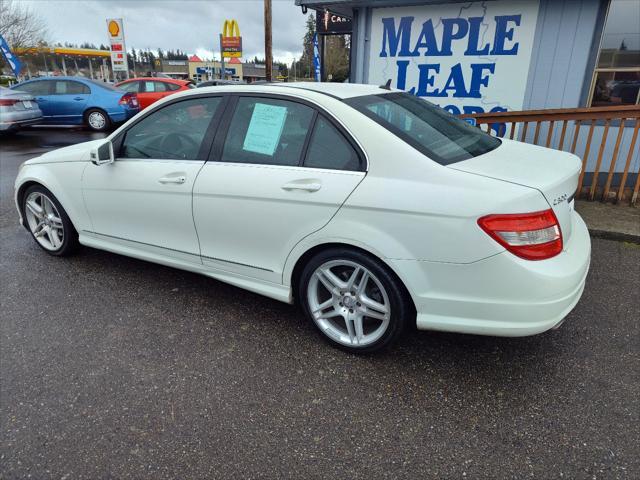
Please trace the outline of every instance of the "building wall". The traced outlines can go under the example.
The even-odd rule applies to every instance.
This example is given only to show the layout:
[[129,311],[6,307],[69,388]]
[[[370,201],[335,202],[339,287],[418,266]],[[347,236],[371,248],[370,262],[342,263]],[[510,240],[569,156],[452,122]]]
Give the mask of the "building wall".
[[[608,0],[540,0],[536,29],[523,105],[524,110],[558,108],[572,108],[585,107],[596,60],[597,52],[606,15]],[[372,13],[375,7],[355,7],[354,12],[354,25],[352,61],[353,82],[369,83],[369,60],[377,47],[371,44]],[[603,164],[600,168],[601,173],[609,170],[609,161],[612,157],[619,123],[611,125],[603,156]],[[623,171],[633,129],[630,125],[624,128],[615,171]],[[594,170],[604,126],[594,128],[591,150],[587,159],[587,173]],[[583,126],[580,131],[576,155],[584,156],[588,129]],[[563,149],[569,149],[576,124],[569,123]],[[631,164],[631,172],[638,172],[640,161],[640,148],[636,148]],[[558,146],[560,132],[558,128],[552,138],[552,146]],[[546,139],[546,126],[541,129],[539,138]],[[527,140],[532,141],[533,129],[529,129]],[[409,5],[417,2],[396,2],[396,5]],[[635,181],[635,175],[631,175],[628,182]]]
[[[587,106],[589,92],[608,3],[606,0],[541,0],[535,41],[524,104],[526,110],[557,108],[577,108]],[[603,163],[600,168],[600,172],[608,172],[618,133],[619,123],[611,123],[603,155]],[[598,125],[594,130],[591,149],[588,155],[586,172],[593,172],[595,168],[600,144],[605,130],[604,125]],[[621,172],[624,167],[634,128],[630,125],[623,130],[615,171]],[[581,126],[576,153],[584,159],[588,127]],[[631,172],[638,172],[640,160],[640,149],[636,148],[631,164]],[[569,123],[566,138],[572,141],[575,131],[576,123]],[[557,128],[553,135],[552,145],[558,147],[560,132]],[[547,126],[542,126],[539,138],[545,139],[548,133]],[[531,141],[534,132],[530,131],[526,138]],[[607,175],[600,175],[599,182],[604,181]],[[635,179],[635,175],[630,177],[628,185]],[[564,149],[568,148],[566,139]]]
[[[219,73],[221,66],[221,62],[217,61],[212,61],[198,62],[188,61],[188,71],[189,79],[196,80],[197,72],[197,68],[202,67],[214,68],[215,73],[214,78],[219,78]],[[227,62],[225,62],[225,68],[231,68],[235,70],[235,74],[233,76],[234,80],[236,77],[240,80],[244,79],[243,78],[243,64],[230,64]],[[207,80],[204,77],[199,80],[201,81]],[[227,78],[231,78],[231,75],[227,75]]]

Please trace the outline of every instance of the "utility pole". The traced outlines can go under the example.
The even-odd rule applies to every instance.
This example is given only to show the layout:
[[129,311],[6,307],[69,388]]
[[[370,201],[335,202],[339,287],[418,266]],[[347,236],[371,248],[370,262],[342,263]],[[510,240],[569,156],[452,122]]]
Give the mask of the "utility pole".
[[267,83],[272,81],[272,61],[273,63],[272,54],[272,19],[271,0],[264,0],[264,19],[265,41],[265,75]]

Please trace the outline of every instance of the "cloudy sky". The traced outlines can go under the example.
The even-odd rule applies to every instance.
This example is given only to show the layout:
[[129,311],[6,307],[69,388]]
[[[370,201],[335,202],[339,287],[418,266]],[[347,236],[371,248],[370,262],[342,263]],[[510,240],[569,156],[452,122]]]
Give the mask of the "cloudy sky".
[[[243,39],[243,57],[250,60],[255,55],[264,57],[263,0],[237,0],[233,1],[203,0],[18,0],[30,8],[46,22],[50,42],[59,42],[108,44],[106,18],[123,18],[127,48],[176,49],[206,57],[219,56],[219,44],[218,37],[225,19],[237,19]],[[272,0],[273,52],[275,59],[289,63],[301,54],[306,18],[292,0]]]

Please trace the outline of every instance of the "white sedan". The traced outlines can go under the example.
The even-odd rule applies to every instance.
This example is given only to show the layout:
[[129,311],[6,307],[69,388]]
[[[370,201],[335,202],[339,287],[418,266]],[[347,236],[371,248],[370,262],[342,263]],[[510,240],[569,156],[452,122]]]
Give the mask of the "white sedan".
[[21,222],[45,251],[58,257],[72,253],[80,244],[196,272],[281,301],[299,304],[325,339],[351,352],[370,352],[391,344],[410,323],[419,329],[503,336],[530,336],[558,326],[581,298],[590,261],[590,240],[585,224],[573,208],[581,162],[574,155],[489,136],[427,102],[402,92],[369,85],[303,83],[203,88],[173,95],[138,115],[106,138],[49,152],[23,163],[15,184],[15,198]]

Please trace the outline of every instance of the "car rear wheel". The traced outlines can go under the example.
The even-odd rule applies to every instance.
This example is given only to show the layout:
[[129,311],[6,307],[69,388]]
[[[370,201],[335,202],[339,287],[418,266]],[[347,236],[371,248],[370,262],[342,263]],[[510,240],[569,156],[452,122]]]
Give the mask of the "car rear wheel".
[[55,256],[65,256],[74,252],[79,247],[78,235],[67,214],[53,194],[47,189],[40,185],[34,185],[25,192],[22,205],[23,215],[28,228],[37,244],[48,253]]
[[327,341],[338,348],[355,353],[368,353],[385,348],[401,335],[411,315],[410,303],[401,282],[378,260],[368,255],[356,250],[338,248],[324,251],[313,257],[305,267],[300,278],[298,295],[306,314]]
[[89,109],[85,114],[85,123],[91,130],[96,131],[104,131],[108,129],[111,124],[110,120],[107,114],[103,111],[99,109]]

